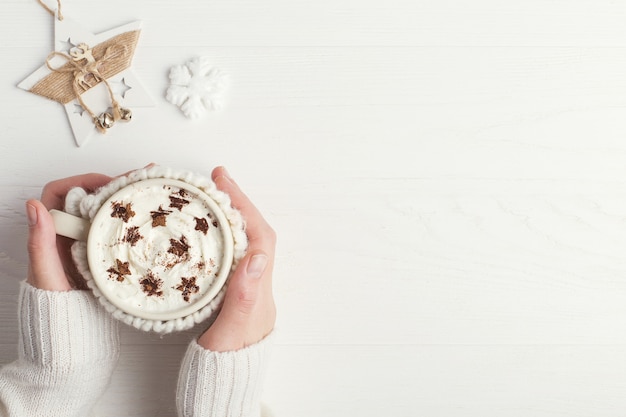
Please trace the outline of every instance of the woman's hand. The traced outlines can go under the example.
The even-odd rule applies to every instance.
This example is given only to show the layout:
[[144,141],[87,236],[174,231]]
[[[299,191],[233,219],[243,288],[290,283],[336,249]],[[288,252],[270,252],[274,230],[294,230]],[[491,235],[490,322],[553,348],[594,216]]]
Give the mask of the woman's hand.
[[249,243],[247,254],[239,263],[230,280],[222,309],[214,323],[198,340],[198,344],[211,351],[231,351],[240,349],[260,341],[272,331],[276,316],[276,310],[272,292],[272,274],[274,261],[276,238],[275,233],[256,208],[234,182],[222,166],[213,170],[212,177],[218,188],[230,195],[232,205],[240,211],[247,225],[247,232]]
[[43,190],[41,200],[27,200],[26,205],[26,211],[29,227],[28,246],[29,260],[29,268],[27,282],[37,288],[52,291],[66,291],[72,289],[82,289],[86,288],[85,282],[76,269],[71,259],[70,247],[73,241],[67,238],[57,236],[51,216],[47,210],[54,209],[63,210],[65,197],[70,188],[81,187],[88,191],[92,191],[106,184],[111,181],[111,177],[100,174],[87,174],[66,178],[48,183]]

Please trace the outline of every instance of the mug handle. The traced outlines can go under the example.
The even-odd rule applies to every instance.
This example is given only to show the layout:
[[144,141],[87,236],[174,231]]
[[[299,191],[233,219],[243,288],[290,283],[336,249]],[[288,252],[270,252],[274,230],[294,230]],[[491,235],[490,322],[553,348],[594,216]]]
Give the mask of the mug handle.
[[88,220],[54,209],[49,211],[53,219],[55,229],[57,234],[63,236],[76,240],[86,242],[88,237],[89,231],[91,224]]

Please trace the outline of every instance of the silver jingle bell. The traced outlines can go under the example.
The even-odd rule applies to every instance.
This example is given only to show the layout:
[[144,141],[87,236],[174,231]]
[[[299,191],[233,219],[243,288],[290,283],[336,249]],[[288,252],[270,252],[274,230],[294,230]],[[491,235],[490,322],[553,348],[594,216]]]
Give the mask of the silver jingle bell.
[[114,116],[107,112],[104,112],[106,113],[102,113],[98,118],[97,121],[100,127],[107,129],[111,128],[114,124]]
[[120,112],[121,120],[128,122],[132,120],[132,111],[129,109],[124,108],[120,108]]

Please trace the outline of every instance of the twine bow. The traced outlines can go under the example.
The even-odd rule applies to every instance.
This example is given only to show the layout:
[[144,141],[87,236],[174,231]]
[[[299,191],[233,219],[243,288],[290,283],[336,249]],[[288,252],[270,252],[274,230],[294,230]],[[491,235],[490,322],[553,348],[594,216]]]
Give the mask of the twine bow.
[[[102,73],[107,63],[114,62],[127,54],[126,45],[114,44],[106,48],[104,54],[100,59],[96,59],[91,48],[86,44],[82,43],[70,51],[69,55],[62,52],[55,51],[49,54],[46,60],[46,66],[53,72],[62,74],[71,73],[73,78],[72,85],[74,95],[84,110],[88,112],[92,118],[97,129],[103,133],[115,123],[120,120],[130,120],[131,115],[130,110],[122,108],[116,100],[110,84]],[[82,98],[82,94],[101,82],[105,84],[111,100],[112,114],[106,112],[98,116],[88,107]],[[53,67],[50,61],[56,57],[62,57],[67,61],[63,66]]]

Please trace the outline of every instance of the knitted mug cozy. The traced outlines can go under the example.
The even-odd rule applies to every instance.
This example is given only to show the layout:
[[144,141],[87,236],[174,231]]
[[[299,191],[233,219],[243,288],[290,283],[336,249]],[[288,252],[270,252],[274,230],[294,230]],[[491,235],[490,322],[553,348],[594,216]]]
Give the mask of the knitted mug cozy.
[[[225,215],[232,232],[234,247],[231,274],[245,254],[248,243],[245,231],[245,223],[240,213],[231,206],[230,196],[219,190],[211,179],[185,170],[178,170],[157,166],[136,170],[126,176],[118,177],[93,194],[88,194],[84,189],[77,187],[70,190],[65,198],[65,212],[92,221],[102,206],[114,193],[128,185],[140,181],[150,179],[170,179],[184,182],[201,190],[214,200]],[[72,246],[72,256],[78,270],[97,299],[113,317],[140,330],[157,332],[162,334],[190,329],[196,324],[210,318],[214,319],[220,307],[225,295],[227,284],[223,286],[212,300],[202,308],[186,316],[169,320],[151,320],[135,316],[122,310],[110,302],[98,287],[89,268],[86,242],[76,241]]]

